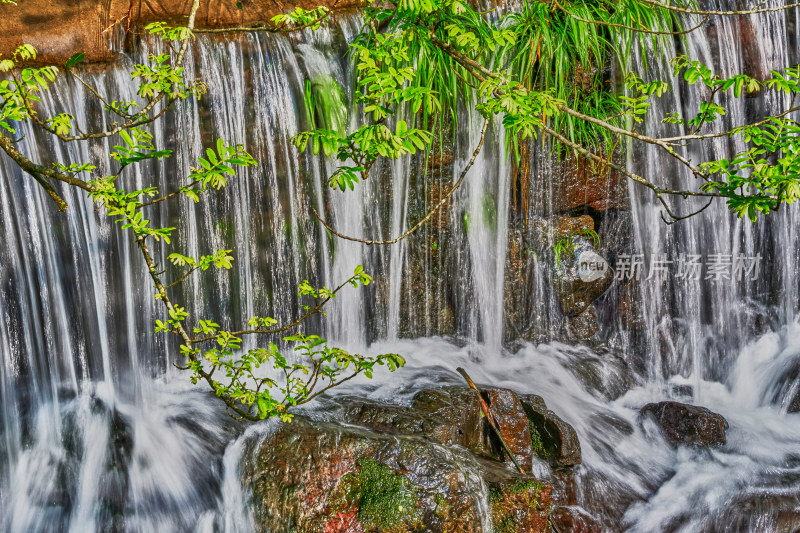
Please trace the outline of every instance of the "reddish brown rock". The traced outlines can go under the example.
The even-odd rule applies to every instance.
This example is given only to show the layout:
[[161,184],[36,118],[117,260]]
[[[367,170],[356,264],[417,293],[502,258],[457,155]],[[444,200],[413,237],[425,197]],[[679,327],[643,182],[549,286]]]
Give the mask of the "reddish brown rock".
[[582,158],[571,157],[560,163],[549,184],[550,191],[545,200],[547,211],[551,213],[560,213],[574,210],[585,206],[589,206],[599,211],[603,211],[614,208],[622,209],[626,207],[627,192],[624,185],[625,181],[617,172],[610,169],[604,171],[588,163]]
[[550,531],[551,489],[548,485],[536,480],[515,480],[510,483],[489,482],[489,501],[495,533],[530,533]]
[[[150,22],[163,21],[174,24],[184,24],[192,4],[192,0],[76,0],[57,2],[50,0],[22,0],[18,5],[0,4],[0,54],[8,57],[19,44],[31,44],[40,52],[39,61],[46,63],[62,64],[75,53],[84,52],[88,61],[107,61],[116,58],[116,51],[111,49],[117,31],[133,30],[138,31]],[[200,5],[196,18],[197,28],[216,28],[266,23],[277,14],[290,11],[296,6],[307,8],[333,4],[333,0],[300,0],[288,2],[274,1],[242,0],[240,9],[234,0],[204,0]],[[356,2],[339,2],[336,7],[355,6]]]
[[559,506],[554,508],[551,514],[550,519],[554,531],[560,532],[579,533],[601,533],[606,531],[593,517],[578,507],[569,507]]
[[[534,533],[546,531],[551,504],[551,485],[519,474],[495,462],[478,460],[461,446],[445,447],[420,436],[382,433],[332,422],[312,422],[298,415],[291,423],[281,425],[265,439],[253,439],[241,467],[243,483],[253,496],[253,513],[257,531],[302,531],[306,533],[374,532],[393,533],[418,532],[483,533],[481,511],[491,506],[494,517],[512,517],[516,528],[497,531]],[[490,486],[489,502],[482,487]]]
[[[493,388],[486,390],[482,393],[498,424],[500,433],[518,462],[526,472],[531,471],[533,454],[531,442],[531,436],[528,430],[528,419],[522,404],[517,394],[508,389]],[[507,463],[512,464],[511,460],[502,449],[500,443],[492,441],[493,433],[489,436],[493,449],[498,456],[503,457]]]

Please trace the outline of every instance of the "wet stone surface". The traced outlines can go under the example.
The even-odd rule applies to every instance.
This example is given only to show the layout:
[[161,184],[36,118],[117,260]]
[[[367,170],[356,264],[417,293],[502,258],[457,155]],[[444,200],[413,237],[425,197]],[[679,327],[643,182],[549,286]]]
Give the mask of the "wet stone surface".
[[707,446],[722,445],[726,443],[726,438],[725,434],[728,424],[724,417],[703,407],[685,404],[672,401],[646,404],[641,410],[642,416],[651,416],[658,425],[667,441],[674,445],[681,444]]
[[[244,485],[252,495],[254,519],[258,531],[346,532],[488,532],[487,523],[491,520],[497,533],[549,531],[550,515],[555,508],[553,483],[518,473],[501,449],[482,414],[478,393],[464,385],[418,391],[409,406],[390,405],[354,397],[341,397],[331,401],[326,413],[334,418],[316,422],[298,414],[291,423],[280,424],[265,438],[251,441],[240,471]],[[484,400],[490,405],[504,438],[520,463],[530,473],[536,452],[531,442],[530,419],[521,397],[509,389],[483,388]],[[567,448],[572,459],[556,459],[554,463],[575,463],[573,448]],[[544,407],[548,420],[558,418]],[[558,504],[569,502],[562,497]]]

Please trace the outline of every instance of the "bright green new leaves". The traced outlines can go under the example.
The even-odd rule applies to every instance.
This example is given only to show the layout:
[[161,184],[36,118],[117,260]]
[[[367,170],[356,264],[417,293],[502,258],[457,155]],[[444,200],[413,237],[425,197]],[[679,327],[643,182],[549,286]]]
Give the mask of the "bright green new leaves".
[[317,155],[321,151],[327,156],[335,155],[339,161],[353,161],[355,165],[340,166],[329,178],[329,186],[343,191],[347,188],[351,189],[362,179],[367,179],[371,166],[379,156],[394,159],[425,149],[431,141],[432,135],[427,131],[415,128],[409,129],[405,121],[398,120],[394,132],[383,124],[363,126],[343,139],[336,131],[322,129],[298,133],[292,139],[293,144],[301,151],[306,151],[310,144],[313,155]]
[[153,135],[147,131],[141,128],[130,128],[130,133],[125,130],[120,131],[120,137],[125,145],[114,145],[114,151],[108,155],[120,163],[120,167],[123,168],[127,165],[148,159],[159,159],[170,156],[173,152],[170,150],[157,150],[152,143]]
[[626,78],[625,83],[628,95],[621,95],[618,97],[621,103],[621,113],[626,116],[632,119],[634,123],[642,123],[644,117],[652,105],[648,101],[653,95],[660,97],[667,92],[670,88],[668,84],[658,80],[646,84],[636,73],[629,73]]
[[[14,134],[17,130],[11,125],[11,121],[22,121],[30,118],[33,112],[30,107],[30,103],[40,101],[36,93],[49,89],[49,84],[55,80],[58,74],[58,68],[51,66],[47,66],[40,68],[25,68],[20,71],[18,78],[0,80],[0,128]],[[16,67],[17,63],[36,59],[36,49],[30,45],[24,44],[17,48],[11,59],[0,59],[0,72],[10,72]],[[64,118],[57,119],[61,130],[65,129]]]
[[195,202],[199,202],[199,195],[205,192],[210,188],[218,190],[227,185],[227,176],[236,175],[233,166],[249,167],[258,165],[256,161],[245,149],[242,145],[226,145],[222,139],[218,139],[216,146],[216,151],[211,148],[206,149],[206,158],[201,157],[197,159],[201,167],[192,167],[189,177],[192,181],[192,185],[180,188],[180,192]]
[[68,135],[72,131],[74,116],[65,113],[62,113],[46,121],[47,125],[54,129],[57,135]]
[[132,229],[137,236],[153,237],[157,242],[163,239],[165,243],[169,244],[171,235],[175,227],[159,228],[150,227],[150,220],[144,217],[144,213],[140,210],[141,204],[139,197],[144,196],[154,196],[158,193],[154,187],[138,190],[130,193],[116,189],[113,176],[91,181],[93,189],[89,194],[94,201],[105,205],[107,212],[107,216],[114,218],[114,222],[122,224],[122,229]]
[[[727,199],[728,206],[740,217],[747,217],[752,221],[756,221],[759,213],[766,215],[785,204],[793,204],[800,195],[800,127],[796,121],[785,117],[786,112],[754,124],[734,128],[726,133],[732,137],[738,135],[749,146],[732,157],[702,163],[699,168],[706,176],[706,181],[701,187],[702,191],[719,194]],[[773,77],[762,82],[741,74],[723,79],[716,75],[707,66],[680,55],[672,61],[675,75],[681,75],[690,84],[701,83],[711,90],[708,100],[700,102],[698,114],[690,118],[685,118],[676,113],[670,113],[663,122],[685,125],[691,133],[696,133],[705,125],[713,122],[726,113],[726,109],[713,101],[718,92],[730,91],[737,98],[765,88],[792,95],[792,103],[800,90],[800,67],[787,68],[783,73],[772,71]]]
[[441,107],[433,89],[416,84],[409,84],[415,80],[416,70],[410,65],[411,41],[414,34],[393,32],[374,34],[373,39],[361,45],[358,39],[351,46],[358,77],[357,84],[360,90],[356,96],[358,102],[364,103],[364,113],[372,113],[372,118],[376,121],[384,119],[393,113],[393,107],[405,102],[410,102],[412,110],[416,113],[425,105],[425,113],[432,113]]
[[203,271],[207,270],[212,265],[219,269],[231,269],[234,258],[230,254],[233,250],[219,250],[214,254],[201,256],[198,261],[194,258],[177,253],[173,253],[168,256],[168,260],[176,266],[188,266],[194,269],[199,269]]
[[224,331],[217,332],[218,325],[206,321],[201,328],[195,328],[198,333],[216,333],[217,347],[202,352],[202,359],[188,363],[189,368],[194,371],[193,381],[197,381],[204,362],[224,374],[224,381],[215,381],[215,392],[220,396],[224,396],[243,406],[248,414],[261,419],[278,416],[285,421],[291,420],[292,416],[288,411],[290,407],[306,403],[315,397],[333,387],[360,374],[371,378],[376,366],[387,366],[392,372],[406,363],[399,354],[383,354],[375,356],[352,354],[342,349],[328,346],[326,340],[314,335],[298,334],[282,338],[286,342],[294,344],[293,355],[285,356],[274,342],[265,347],[253,349],[237,354],[241,347],[241,338]]
[[767,80],[763,83],[771,89],[788,94],[794,94],[800,92],[800,65],[788,68],[782,73],[776,71],[772,71],[773,78]]
[[179,306],[173,306],[168,310],[169,314],[169,319],[165,322],[156,319],[156,333],[163,332],[175,332],[181,322],[183,322],[188,316],[188,314],[184,308]]
[[[108,216],[116,218],[115,222],[122,223],[124,229],[132,229],[137,236],[153,237],[156,241],[163,240],[169,245],[172,232],[175,228],[150,228],[150,220],[144,216],[142,209],[145,204],[140,198],[145,197],[152,198],[158,195],[158,190],[154,187],[129,192],[116,188],[119,173],[115,176],[109,176],[90,181],[93,190],[88,194],[93,200],[106,206]],[[235,175],[234,166],[250,167],[257,163],[241,145],[229,146],[221,139],[217,141],[216,151],[210,148],[206,152],[207,158],[198,158],[202,168],[193,168],[189,178],[193,181],[189,186],[178,188],[179,192],[197,202],[200,195],[209,187],[219,189],[227,184],[226,175]],[[128,165],[150,159],[159,159],[171,155],[171,150],[156,150],[152,143],[152,134],[140,128],[130,128],[130,133],[122,129],[120,136],[125,145],[116,145],[110,156],[120,162],[120,173]],[[205,256],[198,261],[180,254],[173,254],[178,262],[204,270],[212,263],[219,268],[230,268],[231,257],[226,254],[231,250],[224,250],[212,256]]]
[[16,129],[12,126],[11,122],[18,122],[27,119],[30,115],[21,96],[19,94],[16,82],[9,80],[2,80],[0,83],[0,128],[12,134],[16,134]]
[[707,182],[701,187],[706,191],[716,191],[728,197],[727,204],[740,217],[746,216],[752,221],[756,221],[758,213],[767,214],[779,208],[782,203],[793,204],[800,196],[800,126],[796,121],[775,118],[762,125],[737,128],[734,134],[739,134],[751,147],[735,155],[732,160],[722,159],[701,164],[701,169],[711,175],[720,175],[724,180]]
[[321,24],[330,12],[330,9],[324,6],[320,6],[311,10],[307,10],[297,7],[291,13],[285,14],[280,14],[270,19],[277,27],[288,29],[294,27],[309,27],[314,30],[318,30]]
[[146,26],[145,30],[151,34],[160,36],[162,39],[170,41],[182,41],[194,38],[194,34],[189,27],[171,27],[162,22],[154,22]]
[[719,92],[723,92],[733,89],[733,94],[737,99],[744,93],[751,94],[760,90],[763,85],[758,80],[742,74],[735,75],[729,78],[723,79],[713,73],[710,68],[698,61],[692,61],[685,56],[679,56],[670,61],[675,75],[683,74],[683,78],[691,85],[700,82],[712,90],[708,100],[702,101],[699,106],[699,112],[694,117],[684,118],[676,113],[669,113],[663,122],[684,125],[691,131],[696,132],[700,130],[703,125],[713,122],[724,115],[726,111],[724,107],[714,102],[715,95]]
[[373,280],[373,278],[365,272],[363,267],[364,266],[360,265],[355,269],[353,277],[348,281],[353,287],[357,287],[360,284],[365,286],[370,284]]
[[169,61],[171,58],[169,54],[149,55],[150,65],[136,64],[131,74],[132,79],[140,78],[141,80],[137,93],[143,98],[150,99],[161,93],[168,94],[171,99],[185,99],[191,94],[199,98],[207,92],[207,87],[202,82],[196,82],[190,85],[186,84],[183,77],[184,71],[183,67],[173,67]]
[[73,175],[84,172],[91,172],[96,169],[96,165],[86,164],[72,163],[68,165],[61,164],[61,163],[56,162],[52,165],[62,172]]

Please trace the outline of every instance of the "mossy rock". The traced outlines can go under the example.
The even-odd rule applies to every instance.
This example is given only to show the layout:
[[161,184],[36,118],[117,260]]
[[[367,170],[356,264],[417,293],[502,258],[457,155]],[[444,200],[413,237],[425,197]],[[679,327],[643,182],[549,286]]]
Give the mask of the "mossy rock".
[[534,479],[517,479],[509,483],[496,483],[490,484],[489,495],[489,501],[495,533],[528,533],[540,531],[547,531],[550,509],[552,504],[550,486]]
[[368,532],[398,533],[416,529],[422,526],[422,513],[420,509],[419,487],[411,482],[407,477],[386,465],[369,458],[362,458],[357,461],[358,469],[342,478],[332,497],[332,508],[338,512],[354,510],[357,519]]

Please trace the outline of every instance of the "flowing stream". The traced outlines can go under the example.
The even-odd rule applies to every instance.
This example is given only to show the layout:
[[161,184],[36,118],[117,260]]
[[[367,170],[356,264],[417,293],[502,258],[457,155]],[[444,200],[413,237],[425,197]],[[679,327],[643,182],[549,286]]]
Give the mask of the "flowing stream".
[[[340,100],[349,107],[352,75],[344,50],[357,31],[356,19],[342,18],[330,29],[291,37],[253,33],[231,41],[202,36],[190,50],[189,79],[199,75],[211,88],[202,102],[185,102],[152,127],[155,145],[174,149],[174,157],[124,171],[129,189],[156,180],[167,191],[218,137],[243,145],[261,162],[257,168],[237,172],[227,188],[195,205],[186,200],[152,207],[153,224],[179,227],[176,248],[194,256],[226,248],[237,258],[231,271],[198,274],[183,285],[183,301],[228,328],[254,315],[273,316],[283,323],[298,314],[297,283],[337,286],[361,263],[377,280],[368,288],[343,292],[328,309],[328,316],[307,326],[341,345],[370,352],[393,351],[407,356],[406,369],[349,383],[342,391],[403,404],[420,388],[461,382],[454,368],[464,366],[477,381],[538,394],[579,433],[585,459],[578,480],[578,500],[590,512],[632,531],[784,531],[800,507],[800,415],[786,412],[800,384],[800,341],[798,268],[800,215],[789,205],[756,224],[734,218],[720,202],[692,218],[667,226],[652,191],[629,185],[630,209],[594,213],[611,264],[642,260],[640,276],[619,280],[595,305],[600,322],[599,341],[583,344],[566,339],[544,261],[534,261],[527,306],[516,324],[527,323],[531,334],[520,336],[509,328],[508,267],[512,239],[524,217],[545,215],[553,200],[549,183],[560,171],[542,147],[531,154],[534,180],[528,214],[515,207],[500,121],[490,123],[486,147],[449,205],[413,238],[391,247],[372,247],[332,238],[310,213],[313,206],[341,232],[368,239],[392,238],[420,219],[456,178],[472,152],[481,128],[480,117],[460,112],[452,165],[427,165],[418,159],[384,164],[350,193],[327,188],[332,162],[297,152],[288,139],[308,125],[302,96],[305,79],[320,88],[334,79],[344,89]],[[227,417],[220,403],[174,367],[174,346],[152,332],[154,320],[163,317],[138,252],[82,193],[65,191],[69,211],[59,214],[46,194],[5,157],[0,157],[0,445],[0,523],[2,531],[249,531],[247,499],[236,476],[246,441],[267,436],[274,421],[242,428]],[[755,24],[727,18],[687,37],[688,54],[724,73],[755,73],[797,63],[797,12],[761,14]],[[723,414],[730,423],[727,445],[713,450],[673,449],[637,412],[645,403],[667,399],[696,403]],[[63,146],[24,126],[20,149],[35,160],[87,161],[110,173],[113,141]],[[693,187],[691,175],[654,147],[631,149],[628,166],[660,184]],[[62,83],[43,97],[48,108],[72,111],[82,128],[104,120],[102,111],[76,84]],[[713,129],[755,118],[786,103],[757,97],[730,103],[725,119]],[[133,101],[136,89],[124,67],[91,76],[103,93]],[[690,255],[705,263],[730,261],[732,279],[677,276]],[[653,109],[658,117],[698,101],[697,88],[669,93]],[[739,145],[724,137],[703,150],[685,148],[695,162]],[[653,61],[650,77],[672,78],[669,66]],[[680,132],[653,119],[645,128],[653,134]],[[675,210],[685,214],[703,204],[671,200]],[[737,280],[732,266],[738,257],[750,268]],[[157,262],[166,266],[167,249],[157,249]],[[137,57],[122,56],[121,67],[137,62]],[[158,45],[138,43],[142,55]],[[356,116],[340,117],[341,123],[355,124]]]

